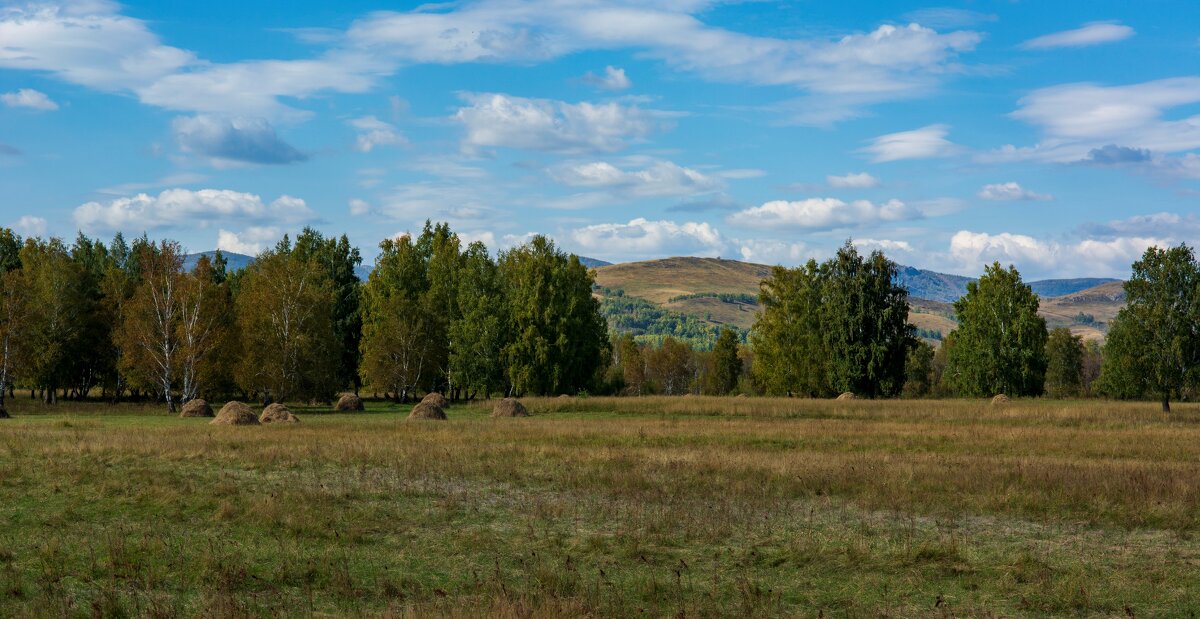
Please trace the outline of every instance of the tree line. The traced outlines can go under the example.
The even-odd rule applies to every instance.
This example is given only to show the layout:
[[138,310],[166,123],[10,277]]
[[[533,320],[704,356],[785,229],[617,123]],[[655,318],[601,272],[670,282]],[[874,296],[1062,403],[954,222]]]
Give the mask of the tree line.
[[[1125,289],[1128,302],[1113,322],[1104,348],[1060,328],[1049,332],[1038,312],[1040,300],[1012,266],[990,265],[953,306],[958,326],[935,347],[908,322],[908,294],[896,281],[897,266],[878,251],[863,256],[849,241],[827,261],[775,269],[760,287],[761,314],[747,337],[732,328],[637,333],[608,324],[589,268],[542,236],[493,257],[481,242],[465,245],[447,224],[427,223],[419,234],[384,240],[367,281],[355,275],[362,255],[345,237],[327,237],[312,228],[259,254],[248,268],[231,271],[219,252],[184,269],[185,253],[176,241],[116,236],[107,244],[80,234],[71,245],[59,239],[27,238],[0,228],[0,411],[19,388],[47,403],[90,397],[162,401],[169,410],[193,398],[236,397],[269,401],[328,401],[340,391],[365,389],[400,402],[433,390],[453,398],[590,393],[729,395],[737,392],[824,398],[847,392],[860,397],[1019,396],[1154,398],[1168,411],[1171,400],[1193,397],[1200,382],[1200,267],[1191,247],[1151,248],[1134,265]],[[647,311],[644,320],[662,319]]]
[[341,390],[367,388],[400,401],[434,389],[456,397],[574,393],[603,384],[610,348],[608,331],[592,293],[593,277],[586,267],[542,236],[492,258],[482,243],[463,244],[447,224],[427,224],[419,235],[384,240],[368,281],[360,281],[354,270],[363,260],[345,236],[328,238],[312,228],[259,254],[248,268],[230,272],[222,255],[201,256],[192,269],[184,269],[185,254],[178,242],[141,237],[129,242],[119,233],[107,244],[80,234],[72,245],[59,239],[21,238],[8,229],[0,230],[0,411],[19,387],[50,404],[61,398],[147,399],[164,403],[169,410],[193,398],[237,397],[270,401],[328,401]]
[[935,349],[907,322],[908,292],[895,284],[897,266],[877,251],[863,257],[849,241],[828,261],[791,268],[776,267],[762,284],[759,300],[764,310],[751,331],[752,360],[751,385],[766,394],[826,397],[846,392],[866,397],[981,396],[997,395],[1071,397],[1095,395],[1121,399],[1156,398],[1167,412],[1173,399],[1194,398],[1200,383],[1200,266],[1191,247],[1150,248],[1132,266],[1132,275],[1124,285],[1127,301],[1112,324],[1103,348],[1062,328],[1049,331],[1038,311],[1040,300],[1014,267],[993,263],[953,306],[958,325]]

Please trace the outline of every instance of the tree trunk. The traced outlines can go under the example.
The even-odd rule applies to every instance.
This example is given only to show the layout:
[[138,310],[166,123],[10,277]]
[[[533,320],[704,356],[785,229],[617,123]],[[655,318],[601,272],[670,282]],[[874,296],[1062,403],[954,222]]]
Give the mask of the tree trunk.
[[1166,413],[1170,413],[1170,407],[1169,396],[1164,395],[1161,401],[1162,412]]

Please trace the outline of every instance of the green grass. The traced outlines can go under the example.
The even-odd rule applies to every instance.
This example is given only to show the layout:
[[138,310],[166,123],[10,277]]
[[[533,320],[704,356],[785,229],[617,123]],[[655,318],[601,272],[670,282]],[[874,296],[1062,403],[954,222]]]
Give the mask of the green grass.
[[1151,404],[1033,401],[996,408],[977,402],[841,402],[739,398],[578,398],[529,401],[531,419],[490,419],[484,406],[453,406],[449,422],[405,422],[406,406],[371,403],[366,413],[333,414],[322,408],[294,407],[303,422],[291,427],[214,427],[202,420],[167,417],[151,407],[63,403],[50,409],[18,398],[0,432],[0,616],[674,616],[977,617],[1012,616],[1188,616],[1200,611],[1200,409],[1190,404],[1165,417]]

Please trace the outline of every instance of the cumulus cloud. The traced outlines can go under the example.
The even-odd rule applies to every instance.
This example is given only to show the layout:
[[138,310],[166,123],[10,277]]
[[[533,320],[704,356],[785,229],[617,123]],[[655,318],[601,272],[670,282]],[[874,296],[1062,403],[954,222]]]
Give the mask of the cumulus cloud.
[[28,237],[41,237],[46,234],[48,227],[47,220],[41,217],[26,215],[20,218],[12,227],[19,232]]
[[878,250],[883,252],[888,255],[892,255],[898,253],[911,253],[915,250],[908,241],[884,239],[860,238],[862,239],[854,239],[854,244],[859,248],[863,250]]
[[872,188],[877,187],[882,183],[879,179],[865,172],[858,173],[850,173],[840,176],[831,175],[826,177],[827,182],[831,187],[838,188]]
[[994,201],[1046,201],[1054,199],[1051,195],[1038,193],[1024,188],[1017,182],[1005,182],[1007,183],[989,184],[982,187],[977,194],[982,199]]
[[1002,264],[1014,264],[1026,278],[1048,276],[1127,276],[1130,264],[1142,255],[1147,247],[1167,244],[1167,240],[1147,237],[1123,237],[1107,239],[1085,239],[1072,242],[1045,241],[1027,235],[1008,233],[993,234],[963,230],[953,235],[950,241],[949,254],[955,269],[963,273],[981,273],[984,266],[998,261]]
[[282,237],[283,233],[281,229],[274,227],[250,227],[239,233],[221,229],[218,233],[216,248],[222,251],[254,256],[275,243]]
[[627,89],[632,86],[632,82],[627,76],[623,68],[618,68],[611,66],[606,66],[605,71],[603,76],[599,76],[589,72],[583,76],[583,80],[587,83],[603,90],[618,91]]
[[1082,47],[1121,41],[1134,36],[1135,32],[1133,28],[1116,22],[1091,22],[1079,28],[1045,35],[1026,41],[1018,46],[1023,49],[1034,50],[1053,49],[1073,47]]
[[719,181],[694,169],[683,167],[669,161],[654,161],[640,169],[626,170],[604,161],[564,163],[550,171],[551,176],[567,186],[602,189],[623,197],[631,198],[687,196],[713,191],[723,187]]
[[738,253],[744,261],[765,264],[795,265],[804,262],[810,258],[816,258],[818,254],[802,242],[796,242],[767,239],[748,239],[735,241]]
[[15,92],[0,94],[0,102],[9,107],[16,108],[25,108],[43,111],[51,111],[56,110],[60,107],[44,93],[31,89],[20,89]]
[[244,164],[286,164],[308,160],[307,156],[280,138],[270,123],[262,119],[220,117],[209,115],[176,118],[172,125],[175,138],[182,151],[204,157],[216,166]]
[[590,225],[573,230],[569,235],[573,243],[580,251],[594,257],[607,258],[640,259],[677,255],[719,256],[726,244],[717,229],[704,222],[691,222],[677,223],[669,220],[651,221],[644,218],[637,218],[625,223],[604,223]]
[[884,162],[911,159],[922,159],[949,156],[958,151],[958,147],[946,139],[949,129],[946,125],[936,124],[909,131],[904,131],[880,136],[872,140],[870,145],[861,150],[871,155],[874,162]]
[[1152,155],[1148,149],[1125,147],[1113,144],[1109,144],[1102,147],[1090,150],[1082,161],[1088,163],[1099,165],[1120,165],[1134,163],[1142,163],[1151,161]]
[[896,199],[877,204],[863,199],[849,202],[834,198],[811,198],[798,201],[772,201],[733,214],[728,217],[729,224],[760,228],[777,228],[781,227],[814,230],[827,230],[872,224],[880,222],[891,222],[921,218],[921,212]]
[[458,110],[454,117],[466,130],[461,144],[466,151],[474,151],[491,146],[565,153],[610,152],[624,148],[629,142],[649,135],[658,124],[652,115],[634,106],[622,105],[614,102],[602,103],[583,102],[575,104],[551,100],[521,98],[498,93],[473,93],[462,96],[470,104]]
[[355,144],[355,149],[361,152],[371,152],[376,146],[382,146],[403,144],[406,140],[391,124],[384,122],[372,115],[351,120],[349,124],[359,131]]
[[107,202],[88,202],[76,208],[73,214],[74,220],[81,230],[102,232],[123,231],[146,231],[167,228],[200,228],[237,221],[262,225],[277,223],[296,223],[315,220],[315,214],[302,199],[284,195],[267,204],[258,195],[228,190],[207,189],[196,191],[181,189],[169,189],[155,196],[144,194],[115,199]]
[[348,203],[350,214],[354,216],[360,216],[368,214],[373,210],[371,205],[367,201],[353,197]]

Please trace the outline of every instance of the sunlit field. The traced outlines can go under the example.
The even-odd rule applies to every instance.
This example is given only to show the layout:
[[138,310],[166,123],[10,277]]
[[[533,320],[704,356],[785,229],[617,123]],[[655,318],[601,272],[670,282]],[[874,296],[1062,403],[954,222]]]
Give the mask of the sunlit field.
[[14,419],[0,421],[0,616],[612,616],[994,617],[999,616],[1165,617],[1200,613],[1200,406],[1181,403],[1167,416],[1153,403],[1018,401],[998,408],[981,401],[834,401],[688,397],[526,399],[533,417],[491,419],[487,405],[453,405],[447,422],[405,422],[406,406],[370,402],[366,413],[340,414],[296,406],[298,426],[219,427],[137,406],[63,403],[51,408],[20,398],[9,404]]

